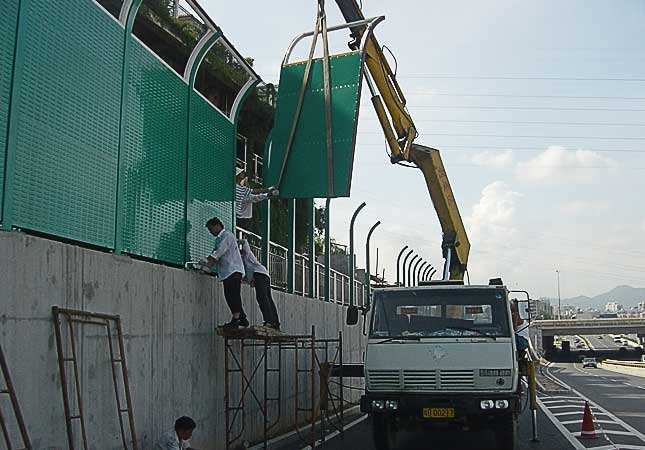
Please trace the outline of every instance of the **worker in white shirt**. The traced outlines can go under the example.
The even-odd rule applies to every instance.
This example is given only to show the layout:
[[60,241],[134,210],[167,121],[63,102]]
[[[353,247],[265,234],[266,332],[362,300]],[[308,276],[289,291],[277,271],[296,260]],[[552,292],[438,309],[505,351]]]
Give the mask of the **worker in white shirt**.
[[196,450],[190,447],[189,440],[192,436],[193,431],[196,427],[194,420],[186,416],[182,416],[175,421],[174,429],[163,434],[157,442],[156,448],[160,450]]
[[212,218],[206,222],[206,226],[210,233],[216,237],[216,246],[212,253],[204,260],[200,261],[201,264],[215,269],[217,273],[218,278],[223,282],[225,299],[232,314],[232,320],[222,326],[226,329],[236,329],[240,327],[248,327],[249,323],[243,310],[241,296],[241,283],[245,270],[235,236],[229,231],[224,229],[224,225],[219,218]]
[[276,330],[280,330],[280,325],[277,310],[271,294],[271,282],[269,273],[266,267],[261,264],[253,253],[247,240],[243,239],[240,242],[242,259],[244,263],[246,278],[251,285],[255,287],[256,293],[256,299],[263,316],[265,326]]
[[236,188],[235,192],[236,212],[237,223],[244,226],[248,220],[252,218],[253,214],[253,203],[260,202],[279,195],[279,191],[275,188],[271,187],[266,189],[264,188],[251,188],[247,186],[248,182],[245,171],[240,168],[236,168]]

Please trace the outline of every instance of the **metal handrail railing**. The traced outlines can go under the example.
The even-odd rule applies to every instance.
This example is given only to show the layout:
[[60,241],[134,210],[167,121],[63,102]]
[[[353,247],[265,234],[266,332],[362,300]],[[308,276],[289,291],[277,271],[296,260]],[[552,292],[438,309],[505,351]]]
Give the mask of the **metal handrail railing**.
[[[269,262],[268,267],[273,289],[285,290],[287,285],[287,267],[288,249],[281,245],[270,241],[269,252]],[[349,305],[349,286],[350,276],[331,268],[330,272],[331,282],[331,290],[330,301],[343,305]],[[309,255],[294,253],[295,274],[294,283],[294,293],[304,295],[309,289]],[[258,259],[260,258],[262,237],[241,227],[237,227],[238,235],[248,240],[251,249]],[[315,262],[314,285],[314,298],[324,299],[324,263]],[[354,287],[356,306],[365,307],[366,289],[363,282],[355,280]]]

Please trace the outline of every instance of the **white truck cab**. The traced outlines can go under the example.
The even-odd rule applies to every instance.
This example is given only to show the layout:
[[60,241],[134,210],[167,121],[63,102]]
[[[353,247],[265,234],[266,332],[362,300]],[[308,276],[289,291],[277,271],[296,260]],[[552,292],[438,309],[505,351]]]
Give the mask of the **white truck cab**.
[[361,400],[361,410],[372,416],[375,444],[377,448],[387,450],[395,448],[397,430],[407,429],[443,427],[447,425],[460,427],[464,430],[488,428],[495,432],[499,448],[510,450],[515,448],[517,437],[517,419],[520,409],[520,392],[517,350],[507,289],[503,286],[467,286],[454,284],[416,287],[399,287],[374,290],[369,334],[364,363],[367,390]]

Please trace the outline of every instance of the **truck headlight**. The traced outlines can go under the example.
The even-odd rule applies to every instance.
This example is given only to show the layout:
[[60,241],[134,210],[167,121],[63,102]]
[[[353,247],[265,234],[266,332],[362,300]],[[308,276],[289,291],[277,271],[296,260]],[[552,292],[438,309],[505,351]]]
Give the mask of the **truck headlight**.
[[494,400],[482,400],[480,403],[480,408],[483,410],[489,410],[494,408],[495,406],[495,402],[492,401]]
[[508,400],[496,400],[495,404],[495,408],[498,409],[506,409],[509,407],[509,403]]
[[394,411],[398,410],[398,402],[395,400],[387,400],[385,403],[385,409],[390,411]]
[[372,403],[372,409],[375,410],[380,411],[384,410],[385,406],[385,402],[382,400],[373,400]]

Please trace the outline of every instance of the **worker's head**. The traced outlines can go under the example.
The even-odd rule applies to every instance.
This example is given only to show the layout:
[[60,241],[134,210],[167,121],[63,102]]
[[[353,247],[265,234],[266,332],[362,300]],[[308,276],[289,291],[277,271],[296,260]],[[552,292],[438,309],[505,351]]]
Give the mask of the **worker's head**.
[[236,179],[235,177],[236,183],[241,185],[245,184],[246,177],[246,173],[244,169],[238,168],[236,168]]
[[213,217],[206,222],[206,227],[213,236],[217,236],[224,228],[224,226],[220,219],[216,217]]
[[187,440],[191,438],[193,431],[196,427],[195,421],[191,418],[186,416],[182,416],[175,421],[175,430],[178,437],[182,440]]

